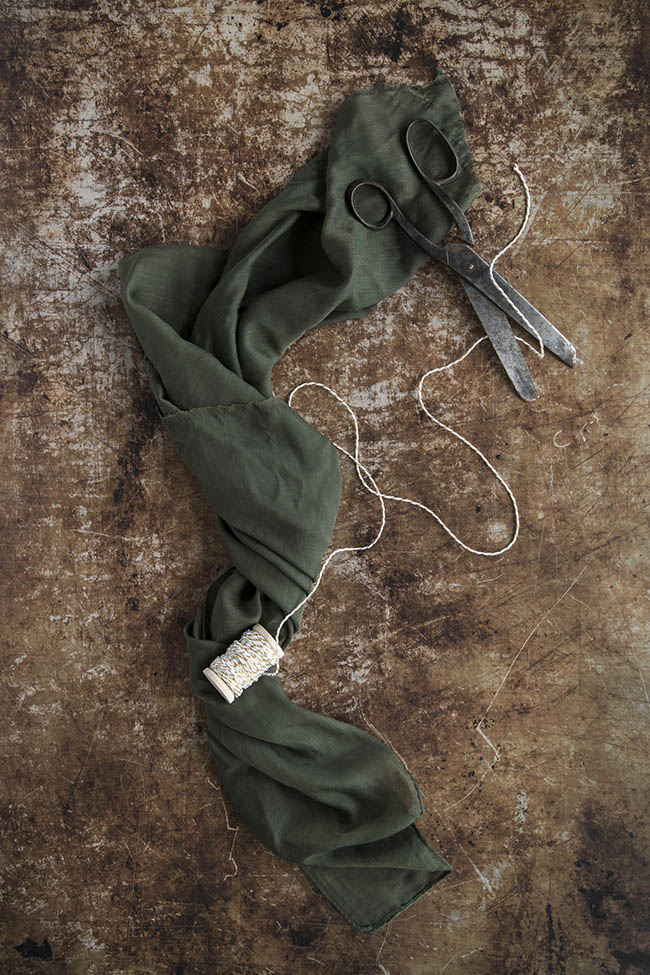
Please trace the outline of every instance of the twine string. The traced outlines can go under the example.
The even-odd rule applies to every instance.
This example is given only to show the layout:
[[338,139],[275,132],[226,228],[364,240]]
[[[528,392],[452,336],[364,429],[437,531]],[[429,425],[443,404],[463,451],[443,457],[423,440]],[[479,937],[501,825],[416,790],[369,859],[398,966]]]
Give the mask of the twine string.
[[[421,509],[434,518],[453,541],[466,551],[484,557],[495,557],[503,555],[513,547],[518,538],[520,527],[519,509],[514,493],[507,482],[478,447],[457,431],[436,417],[425,405],[423,397],[423,385],[429,376],[451,369],[470,355],[488,336],[481,336],[458,358],[441,366],[432,368],[423,374],[417,386],[417,399],[422,410],[433,422],[471,449],[481,460],[504,488],[511,502],[514,515],[514,527],[512,535],[508,543],[496,551],[488,551],[474,548],[461,540],[436,512],[420,501],[380,491],[374,478],[360,460],[360,440],[358,419],[353,409],[335,390],[322,382],[308,381],[298,384],[291,392],[287,402],[291,406],[296,392],[310,386],[324,389],[343,405],[352,419],[355,436],[354,455],[332,440],[335,448],[353,461],[361,484],[370,493],[378,497],[381,505],[381,525],[375,537],[369,544],[360,546],[346,546],[334,549],[325,559],[311,589],[305,596],[279,623],[275,636],[278,643],[282,626],[313,597],[320,584],[325,570],[334,557],[345,552],[358,552],[370,549],[381,539],[386,523],[386,501],[408,504]],[[531,198],[527,182],[520,168],[515,164],[514,169],[520,179],[525,193],[525,212],[517,233],[495,256],[490,263],[489,272],[492,283],[535,336],[539,344],[539,351],[523,338],[516,336],[517,340],[543,359],[544,349],[541,337],[535,328],[515,305],[496,280],[494,274],[496,263],[522,237],[530,220],[531,208]],[[277,663],[275,673],[280,669]]]
[[[441,366],[431,368],[422,375],[417,386],[417,398],[420,408],[438,426],[472,450],[500,483],[510,499],[514,516],[514,528],[509,542],[497,550],[489,551],[475,548],[463,541],[432,508],[418,500],[384,492],[380,490],[374,477],[361,460],[359,424],[355,411],[336,391],[326,384],[318,381],[305,381],[294,387],[288,398],[288,405],[292,406],[295,394],[308,387],[322,388],[330,394],[346,409],[353,423],[355,444],[353,453],[334,441],[334,447],[354,463],[357,475],[364,489],[379,500],[381,512],[380,525],[373,539],[367,544],[335,548],[324,560],[310,590],[280,622],[275,633],[276,648],[250,628],[229,646],[226,652],[214,660],[210,667],[217,672],[237,696],[261,676],[277,674],[282,653],[279,643],[280,633],[284,624],[314,596],[332,559],[339,554],[368,551],[380,541],[386,525],[386,501],[411,505],[430,515],[453,541],[469,553],[485,557],[501,556],[511,549],[518,539],[520,528],[520,514],[515,496],[508,483],[480,449],[467,438],[435,416],[424,403],[423,390],[425,382],[430,376],[452,369],[466,359],[488,337],[484,335],[478,339],[458,358]],[[517,234],[505,245],[491,261],[489,271],[491,281],[510,306],[520,322],[524,322],[539,344],[538,350],[523,338],[516,338],[542,359],[544,355],[543,343],[539,333],[512,301],[497,281],[494,274],[496,263],[522,236],[529,222],[531,209],[530,193],[524,175],[516,164],[514,169],[523,185],[526,203],[524,216]]]

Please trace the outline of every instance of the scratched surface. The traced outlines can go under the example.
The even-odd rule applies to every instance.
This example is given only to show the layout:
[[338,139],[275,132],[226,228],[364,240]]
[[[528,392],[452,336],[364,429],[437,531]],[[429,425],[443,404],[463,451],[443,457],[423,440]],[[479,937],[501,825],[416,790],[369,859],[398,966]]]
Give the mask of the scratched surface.
[[[305,973],[410,975],[637,974],[650,972],[648,797],[649,780],[648,503],[647,159],[648,29],[635,2],[396,3],[392,2],[136,2],[4,0],[3,16],[2,418],[3,519],[2,810],[2,972],[49,971],[74,975]],[[521,166],[533,193],[533,224],[500,268],[578,345],[580,362],[573,373],[549,355],[542,363],[527,352],[542,397],[531,406],[515,397],[485,344],[450,375],[432,377],[425,390],[430,409],[479,445],[511,483],[521,507],[522,529],[518,546],[497,560],[463,554],[426,514],[392,505],[385,537],[370,553],[333,562],[284,663],[284,684],[294,701],[382,734],[406,761],[420,785],[427,811],[417,825],[455,868],[448,879],[372,937],[351,928],[299,869],[267,852],[240,824],[211,767],[200,705],[189,694],[181,628],[226,556],[200,491],[158,424],[138,348],[118,297],[117,262],[123,254],[162,240],[231,245],[240,227],[324,144],[344,95],[381,82],[426,83],[440,65],[455,83],[484,192],[470,212],[480,248],[492,256],[517,230],[524,204],[512,163]],[[423,499],[472,545],[497,548],[508,539],[513,519],[507,498],[479,461],[418,413],[413,392],[422,371],[460,355],[480,333],[458,286],[432,264],[365,318],[310,334],[290,349],[273,374],[279,396],[307,376],[333,385],[359,412],[365,458],[385,490]],[[345,467],[343,501],[331,544],[368,540],[379,513]],[[305,393],[297,408],[328,435],[352,441],[346,419],[324,395]]]

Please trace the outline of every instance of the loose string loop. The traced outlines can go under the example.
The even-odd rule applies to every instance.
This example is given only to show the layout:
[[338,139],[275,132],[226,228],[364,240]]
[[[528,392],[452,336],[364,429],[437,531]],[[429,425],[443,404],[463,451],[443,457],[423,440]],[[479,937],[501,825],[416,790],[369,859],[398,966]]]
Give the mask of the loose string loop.
[[[294,395],[301,389],[308,386],[315,386],[320,387],[328,391],[345,407],[352,419],[355,432],[355,446],[354,455],[335,442],[332,443],[339,451],[354,462],[359,478],[365,489],[379,498],[381,509],[381,524],[374,539],[366,545],[354,546],[344,546],[333,550],[324,561],[312,588],[306,595],[279,623],[274,639],[279,643],[279,635],[284,624],[303,606],[311,599],[319,586],[324,573],[329,563],[335,556],[344,552],[357,552],[369,550],[381,539],[386,523],[385,495],[380,491],[370,471],[360,461],[360,437],[357,416],[350,406],[332,389],[324,383],[309,381],[297,385],[292,391],[288,399],[288,405],[291,406]],[[275,669],[276,674],[279,669],[279,661]]]
[[[380,500],[382,514],[380,527],[373,541],[364,546],[347,546],[334,549],[326,558],[310,591],[279,623],[275,637],[278,642],[282,627],[293,615],[311,599],[320,585],[325,569],[336,555],[346,552],[358,552],[370,549],[381,539],[386,522],[385,501],[393,501],[417,507],[433,517],[454,542],[466,551],[484,557],[495,557],[503,555],[512,548],[517,541],[520,529],[520,514],[515,496],[508,483],[481,451],[464,436],[434,416],[423,401],[423,384],[429,376],[451,369],[470,355],[488,336],[482,336],[460,357],[442,366],[433,368],[424,373],[418,384],[417,397],[420,407],[433,422],[471,449],[487,467],[503,487],[510,498],[514,514],[515,524],[511,539],[506,545],[495,551],[487,551],[474,548],[461,540],[436,512],[420,501],[380,491],[375,480],[360,459],[360,440],[357,416],[347,402],[334,390],[323,382],[309,381],[298,384],[291,392],[287,401],[290,407],[296,392],[309,386],[323,388],[345,407],[352,419],[355,433],[354,455],[332,440],[334,447],[354,462],[359,479],[364,488]],[[497,262],[522,236],[529,222],[531,210],[530,192],[525,177],[516,164],[514,168],[523,186],[525,195],[525,213],[517,233],[497,254],[490,263],[489,272],[492,282],[520,319],[524,321],[539,342],[539,351],[522,338],[515,338],[540,357],[544,357],[543,343],[538,331],[518,309],[496,280],[494,270]],[[277,663],[275,673],[280,668]]]
[[531,210],[531,200],[529,188],[523,173],[516,163],[513,168],[522,183],[525,195],[525,213],[517,233],[497,254],[491,261],[488,271],[492,283],[516,314],[520,323],[524,322],[534,335],[539,345],[539,349],[534,348],[527,340],[518,337],[518,341],[525,345],[540,358],[544,359],[544,348],[543,341],[538,331],[514,303],[497,281],[494,274],[494,269],[498,260],[521,238],[529,222]]
[[[367,551],[377,544],[383,535],[386,523],[386,501],[404,503],[420,509],[431,516],[454,542],[467,552],[484,557],[498,557],[509,551],[517,541],[520,529],[520,516],[516,498],[508,483],[478,447],[457,431],[432,414],[425,404],[423,396],[424,383],[431,376],[453,368],[465,360],[488,336],[481,336],[460,357],[444,365],[430,369],[421,376],[417,388],[417,400],[422,410],[434,423],[471,449],[492,473],[505,490],[511,502],[514,515],[514,529],[510,541],[498,550],[488,551],[475,548],[463,541],[432,508],[418,500],[387,493],[380,490],[374,477],[361,460],[359,425],[357,415],[347,402],[331,387],[319,381],[305,381],[294,387],[287,400],[290,407],[297,392],[310,386],[324,389],[345,407],[353,422],[355,442],[353,453],[332,440],[334,447],[354,463],[357,475],[364,489],[379,500],[381,511],[380,525],[372,541],[364,545],[338,547],[326,557],[310,590],[290,612],[279,622],[274,639],[259,623],[247,630],[203,671],[213,685],[230,703],[261,676],[277,674],[283,651],[279,642],[280,633],[285,623],[312,598],[320,585],[325,571],[334,557],[342,553]],[[526,200],[525,214],[518,232],[493,259],[488,269],[492,283],[539,342],[539,351],[523,338],[516,338],[541,358],[545,355],[540,334],[519,310],[496,280],[494,270],[497,262],[521,237],[530,219],[531,204],[528,186],[521,170],[515,165],[514,169],[523,184]]]

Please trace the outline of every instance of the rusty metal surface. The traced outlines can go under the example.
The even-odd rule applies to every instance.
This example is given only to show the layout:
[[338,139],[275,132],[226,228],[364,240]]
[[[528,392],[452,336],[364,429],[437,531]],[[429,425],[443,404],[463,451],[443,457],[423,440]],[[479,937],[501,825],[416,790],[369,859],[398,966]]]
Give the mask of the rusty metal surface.
[[[4,521],[2,710],[3,972],[49,971],[74,975],[305,973],[412,975],[518,973],[638,974],[650,971],[648,912],[648,471],[647,192],[647,26],[634,2],[509,3],[281,2],[4,2],[2,30],[4,163],[2,382]],[[118,298],[117,261],[122,254],[161,240],[231,245],[239,228],[324,143],[344,95],[381,82],[425,83],[440,64],[456,85],[484,192],[470,212],[480,248],[494,254],[517,228],[524,202],[511,164],[518,162],[534,191],[535,221],[501,268],[578,346],[581,362],[573,373],[556,361],[528,359],[543,396],[532,405],[518,401],[486,348],[426,389],[429,407],[480,445],[510,481],[520,501],[523,525],[520,543],[500,561],[462,555],[422,513],[393,506],[386,537],[370,554],[333,563],[284,664],[284,684],[295,701],[385,735],[415,773],[427,809],[418,826],[455,868],[449,878],[374,936],[354,931],[297,868],[268,853],[239,823],[211,768],[200,706],[189,695],[181,627],[226,556],[198,487],[158,425],[137,345]],[[480,464],[418,415],[413,390],[422,371],[460,354],[479,331],[458,286],[433,264],[366,318],[312,333],[291,348],[273,375],[282,395],[305,376],[331,384],[358,408],[368,461],[386,489],[425,499],[471,543],[496,546],[511,525],[507,501]],[[368,538],[376,513],[345,468],[344,496],[332,543]],[[333,403],[313,393],[299,408],[332,437],[351,436]]]

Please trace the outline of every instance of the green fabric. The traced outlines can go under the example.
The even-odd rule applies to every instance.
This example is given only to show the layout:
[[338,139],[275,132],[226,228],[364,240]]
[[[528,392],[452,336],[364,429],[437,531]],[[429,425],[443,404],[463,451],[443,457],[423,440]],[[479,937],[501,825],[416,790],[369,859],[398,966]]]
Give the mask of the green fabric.
[[[262,677],[230,705],[208,683],[201,670],[257,620],[274,635],[280,620],[311,590],[330,539],[340,500],[340,471],[335,446],[271,391],[270,371],[285,349],[310,328],[356,317],[402,286],[427,258],[394,224],[377,233],[364,228],[346,208],[346,187],[355,178],[368,176],[390,187],[408,216],[434,240],[440,241],[449,228],[448,216],[417,176],[403,149],[403,132],[410,119],[424,115],[441,127],[459,151],[464,171],[450,189],[464,210],[479,193],[452,85],[441,74],[427,87],[382,88],[350,97],[339,110],[330,147],[316,154],[250,222],[229,253],[212,246],[161,245],[147,247],[120,260],[122,300],[145,356],[147,372],[166,429],[187,465],[199,479],[232,561],[217,577],[184,633],[189,653],[191,690],[204,702],[210,747],[223,784],[243,821],[260,841],[283,858],[298,863],[349,922],[365,931],[375,931],[451,871],[451,866],[427,844],[413,823],[424,810],[419,788],[399,758],[379,740],[360,728],[315,714],[289,701],[278,677]],[[285,649],[302,620],[301,610],[283,628],[280,641]],[[281,665],[291,668],[290,652]]]

